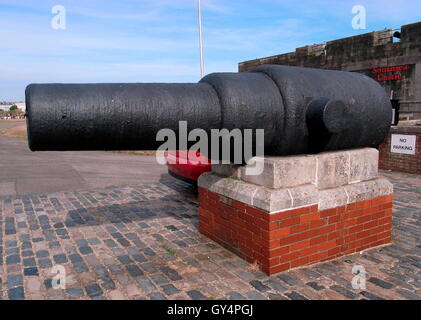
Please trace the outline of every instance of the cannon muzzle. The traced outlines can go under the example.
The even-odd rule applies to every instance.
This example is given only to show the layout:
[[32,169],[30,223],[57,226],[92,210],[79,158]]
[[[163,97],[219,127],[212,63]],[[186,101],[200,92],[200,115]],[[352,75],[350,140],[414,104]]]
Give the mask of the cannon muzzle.
[[217,73],[208,75],[196,84],[30,84],[26,90],[26,101],[29,147],[34,151],[92,150],[155,150],[163,143],[155,139],[160,129],[172,129],[178,135],[179,121],[187,121],[188,130],[199,128],[210,134],[212,129],[264,129],[265,155],[291,155],[363,147],[376,147],[383,141],[391,126],[392,108],[385,90],[375,81],[364,75],[357,73],[295,67],[266,65],[245,73]]

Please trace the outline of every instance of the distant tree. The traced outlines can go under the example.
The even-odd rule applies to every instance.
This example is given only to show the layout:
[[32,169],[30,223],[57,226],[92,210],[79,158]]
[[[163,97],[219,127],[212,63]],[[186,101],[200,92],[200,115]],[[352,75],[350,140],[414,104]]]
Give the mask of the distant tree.
[[11,112],[10,110],[10,115],[13,117],[19,116],[23,115],[23,111],[21,109],[17,108],[15,110],[14,108]]
[[4,114],[6,112],[2,109],[0,109],[0,114]]
[[18,109],[19,108],[15,105],[12,105],[9,109],[10,113],[11,112]]

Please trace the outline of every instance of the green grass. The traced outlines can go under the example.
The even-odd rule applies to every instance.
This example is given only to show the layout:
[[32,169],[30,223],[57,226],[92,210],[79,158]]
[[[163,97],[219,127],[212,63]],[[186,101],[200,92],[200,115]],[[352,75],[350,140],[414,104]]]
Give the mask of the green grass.
[[165,245],[162,245],[161,248],[163,248],[169,255],[174,256],[176,255],[176,251],[173,249]]

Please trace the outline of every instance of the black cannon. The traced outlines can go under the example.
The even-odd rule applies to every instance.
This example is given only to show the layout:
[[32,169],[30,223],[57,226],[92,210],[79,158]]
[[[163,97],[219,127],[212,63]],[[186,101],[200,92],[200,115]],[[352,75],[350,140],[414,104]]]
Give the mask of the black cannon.
[[383,141],[391,126],[392,112],[391,103],[384,89],[375,81],[362,74],[338,71],[282,66],[266,65],[245,73],[217,73],[208,75],[196,84],[31,84],[26,89],[26,100],[29,146],[34,151],[85,150],[155,150],[163,143],[155,140],[159,129],[167,128],[178,132],[179,121],[187,121],[188,130],[200,128],[209,133],[211,129],[264,129],[265,155],[291,155],[363,147],[376,147]]

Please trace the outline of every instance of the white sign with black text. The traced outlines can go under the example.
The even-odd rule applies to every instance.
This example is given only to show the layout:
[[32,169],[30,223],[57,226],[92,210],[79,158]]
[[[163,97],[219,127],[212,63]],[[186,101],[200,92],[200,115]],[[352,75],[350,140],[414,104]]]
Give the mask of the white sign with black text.
[[415,155],[416,151],[416,135],[392,135],[391,140],[391,152],[394,153],[407,154],[411,155]]

